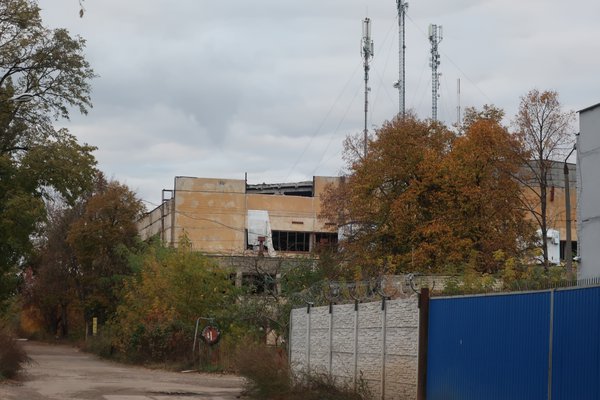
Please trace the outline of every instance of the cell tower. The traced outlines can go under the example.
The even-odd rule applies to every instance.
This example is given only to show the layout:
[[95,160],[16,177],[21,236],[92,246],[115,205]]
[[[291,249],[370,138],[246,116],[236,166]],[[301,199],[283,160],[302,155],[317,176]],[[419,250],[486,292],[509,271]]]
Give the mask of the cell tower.
[[365,114],[364,119],[364,153],[365,159],[367,154],[368,134],[368,130],[367,126],[368,122],[368,93],[370,89],[368,85],[370,65],[370,62],[374,55],[374,45],[371,36],[371,31],[370,20],[368,17],[364,19],[362,27],[363,29],[363,34],[361,46],[361,56],[363,57],[365,90],[364,94],[365,98],[364,111]]
[[405,92],[406,88],[405,81],[405,51],[406,47],[405,42],[405,19],[406,11],[408,8],[408,3],[403,0],[396,0],[397,4],[399,31],[399,79],[394,83],[394,87],[398,89],[399,93],[399,113],[403,118],[405,115]]
[[460,129],[461,123],[461,82],[459,77],[457,80],[457,120],[456,124],[458,129]]
[[438,90],[440,85],[439,78],[442,74],[438,72],[438,67],[440,64],[440,56],[438,50],[438,44],[443,40],[442,27],[434,24],[430,24],[429,29],[429,40],[431,44],[431,54],[430,65],[432,69],[432,119],[437,121],[437,101],[439,97]]

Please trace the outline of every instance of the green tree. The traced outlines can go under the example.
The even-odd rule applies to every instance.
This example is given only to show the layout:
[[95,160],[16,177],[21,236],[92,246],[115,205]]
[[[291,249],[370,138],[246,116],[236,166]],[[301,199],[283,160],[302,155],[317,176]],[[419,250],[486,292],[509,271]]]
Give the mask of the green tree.
[[[80,144],[66,129],[54,129],[53,120],[60,118],[69,118],[69,109],[74,108],[85,114],[91,105],[89,80],[95,75],[83,55],[84,39],[72,38],[65,29],[49,29],[42,24],[37,3],[32,0],[7,0],[0,2],[0,283],[0,302],[13,292],[14,268],[25,263],[33,250],[32,239],[38,235],[46,216],[46,201],[57,194],[71,204],[91,186],[96,162],[92,154],[93,147]],[[29,103],[20,103],[13,100],[15,95],[26,93],[33,95]]]
[[26,306],[34,306],[38,310],[46,334],[67,337],[70,332],[70,316],[78,303],[78,299],[75,282],[78,277],[79,267],[73,250],[68,244],[65,239],[73,222],[80,217],[81,203],[73,207],[54,207],[50,209],[48,218],[37,253],[37,257],[33,260],[34,273],[31,287],[23,293]]
[[102,321],[106,321],[114,311],[119,301],[118,295],[124,279],[133,273],[128,260],[128,254],[138,245],[137,228],[136,223],[144,209],[143,204],[128,187],[115,181],[107,181],[99,174],[93,191],[83,202],[80,216],[71,223],[65,240],[76,258],[77,272],[74,277],[77,292],[84,311],[84,318],[87,325],[93,316],[97,317]]
[[106,321],[116,309],[123,280],[134,272],[128,261],[129,255],[138,248],[136,223],[142,208],[141,203],[127,187],[116,182],[108,182],[98,173],[94,188],[72,205],[63,202],[51,208],[37,244],[37,256],[33,261],[34,278],[31,290],[26,291],[25,301],[39,310],[46,333],[67,336],[71,326],[70,316],[81,316],[74,325],[80,328],[94,316],[99,317],[102,322]]
[[231,309],[234,307],[237,293],[227,271],[220,268],[200,253],[193,252],[183,239],[177,249],[163,247],[161,243],[152,243],[143,251],[130,259],[132,265],[140,268],[137,274],[127,280],[122,293],[122,300],[117,309],[113,323],[114,342],[119,351],[134,358],[161,361],[178,358],[188,354],[192,344],[194,325],[197,317],[211,317],[223,327],[228,325],[225,321],[230,321]]

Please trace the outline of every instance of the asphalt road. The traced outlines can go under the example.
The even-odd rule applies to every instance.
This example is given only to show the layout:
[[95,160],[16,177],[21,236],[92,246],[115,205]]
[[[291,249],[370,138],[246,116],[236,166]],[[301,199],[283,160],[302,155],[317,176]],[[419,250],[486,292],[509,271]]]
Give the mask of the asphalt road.
[[243,383],[241,378],[235,376],[169,372],[124,365],[102,360],[97,357],[68,346],[26,342],[25,347],[33,361],[19,380],[0,385],[0,400],[65,400],[69,399],[84,400],[232,400],[239,397]]

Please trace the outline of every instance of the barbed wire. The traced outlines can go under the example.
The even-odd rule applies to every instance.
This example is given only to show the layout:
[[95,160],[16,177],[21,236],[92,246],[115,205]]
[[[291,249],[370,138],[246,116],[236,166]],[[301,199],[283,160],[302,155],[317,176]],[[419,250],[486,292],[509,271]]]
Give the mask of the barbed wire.
[[[429,277],[410,274],[406,275],[388,275],[360,281],[324,280],[316,283],[300,291],[280,293],[289,302],[300,305],[309,304],[314,305],[341,304],[357,302],[361,303],[377,301],[384,299],[406,298],[417,295],[422,287],[434,288],[437,284]],[[273,275],[265,274],[260,277],[256,277],[254,291],[261,285],[264,292],[275,291],[279,290],[277,278]]]
[[[406,298],[418,295],[423,288],[428,288],[431,297],[448,296],[540,291],[576,287],[600,286],[600,276],[586,279],[570,279],[564,271],[555,271],[551,274],[541,272],[526,279],[505,279],[492,275],[465,274],[443,275],[435,275],[416,273],[393,275],[383,275],[359,281],[339,279],[340,280],[325,279],[317,282],[302,290],[297,289],[301,284],[296,279],[304,279],[302,275],[290,274],[289,265],[281,264],[274,269],[272,265],[256,266],[247,271],[253,270],[254,282],[247,282],[259,288],[253,293],[263,293],[275,298],[284,299],[285,302],[300,306],[307,304],[318,305],[373,302],[388,299]],[[309,264],[300,265],[301,270],[310,269],[314,260],[310,260]]]
[[[316,306],[331,304],[364,303],[389,299],[407,298],[418,295],[423,288],[428,288],[432,297],[467,295],[512,293],[553,290],[553,289],[600,286],[600,277],[577,280],[573,279],[543,280],[538,279],[520,280],[505,282],[499,279],[493,279],[484,284],[480,283],[469,283],[461,276],[440,276],[408,274],[404,275],[388,275],[360,281],[326,280],[318,282],[303,290],[291,293],[280,293],[291,304],[303,305],[308,304]],[[268,275],[264,275],[264,285],[268,285],[278,291],[276,277]]]

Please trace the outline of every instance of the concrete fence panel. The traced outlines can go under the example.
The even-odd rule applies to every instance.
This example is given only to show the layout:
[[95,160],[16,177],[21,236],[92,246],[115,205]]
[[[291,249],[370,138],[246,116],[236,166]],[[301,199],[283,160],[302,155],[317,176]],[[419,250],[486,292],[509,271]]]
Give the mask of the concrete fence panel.
[[295,371],[307,371],[330,374],[342,382],[355,383],[362,379],[367,383],[377,398],[387,400],[415,399],[417,390],[418,338],[418,329],[419,317],[417,296],[410,298],[360,304],[351,304],[316,307],[306,307],[293,310],[291,314],[290,343],[290,360]]

